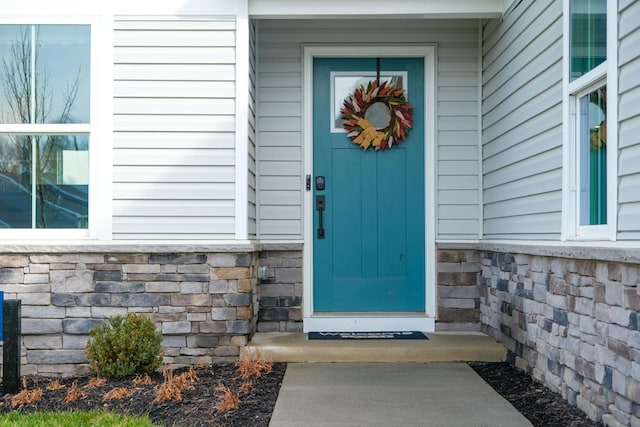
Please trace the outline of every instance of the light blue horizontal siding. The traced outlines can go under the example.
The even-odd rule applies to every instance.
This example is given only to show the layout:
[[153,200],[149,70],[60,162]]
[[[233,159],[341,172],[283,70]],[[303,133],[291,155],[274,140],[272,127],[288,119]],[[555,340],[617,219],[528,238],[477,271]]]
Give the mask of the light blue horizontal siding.
[[257,56],[256,45],[256,32],[255,21],[249,22],[249,76],[250,80],[249,95],[248,151],[248,216],[247,220],[248,230],[248,237],[254,240],[257,236],[257,154],[256,131],[257,98],[256,91],[256,66],[257,68],[256,60]]
[[640,101],[640,38],[640,2],[620,2],[619,32],[619,112],[619,147],[618,240],[640,240]]
[[[199,240],[235,239],[235,22],[197,19],[138,19],[118,18],[115,23],[114,67],[113,240]],[[256,180],[249,170],[249,185]],[[255,205],[255,191],[249,193]]]
[[478,104],[479,84],[478,20],[447,20],[425,21],[421,20],[331,21],[312,20],[298,21],[259,21],[258,108],[258,237],[266,240],[299,239],[303,238],[302,205],[304,180],[302,174],[303,143],[302,138],[302,43],[396,43],[400,44],[433,43],[437,45],[437,134],[437,238],[442,239],[468,239],[477,238],[479,231],[480,184],[478,150],[479,136]]
[[502,20],[492,20],[485,23],[483,34],[483,94],[482,117],[483,126],[482,147],[484,237],[506,239],[559,239],[561,230],[562,183],[562,1],[540,0],[533,2],[521,2]]

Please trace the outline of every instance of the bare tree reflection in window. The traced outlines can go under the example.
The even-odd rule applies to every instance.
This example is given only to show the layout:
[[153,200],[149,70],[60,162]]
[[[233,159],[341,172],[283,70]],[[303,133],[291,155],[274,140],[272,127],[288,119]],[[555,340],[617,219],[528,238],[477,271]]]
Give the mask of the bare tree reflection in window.
[[[0,119],[4,123],[36,124],[41,123],[74,123],[72,113],[80,83],[81,68],[79,67],[74,78],[70,79],[62,92],[56,96],[50,86],[50,75],[45,68],[41,71],[39,65],[39,28],[31,26],[20,26],[15,43],[12,43],[8,55],[2,58],[2,82],[5,98],[5,104],[8,108]],[[1,172],[15,177],[30,195],[33,190],[33,178],[31,174],[35,173],[35,185],[37,209],[36,228],[46,228],[53,218],[48,217],[56,214],[58,210],[46,208],[47,202],[57,204],[55,191],[47,184],[58,180],[47,179],[56,175],[61,166],[61,152],[68,137],[57,135],[12,135],[13,146],[2,146],[1,154],[3,159],[0,164]],[[62,108],[55,112],[56,117],[50,117],[54,112],[53,103],[55,99]]]

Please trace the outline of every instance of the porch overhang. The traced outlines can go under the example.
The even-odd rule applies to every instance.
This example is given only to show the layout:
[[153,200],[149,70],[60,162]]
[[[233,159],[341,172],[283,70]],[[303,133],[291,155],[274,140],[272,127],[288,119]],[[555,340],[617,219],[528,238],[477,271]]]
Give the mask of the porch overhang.
[[249,0],[249,17],[265,19],[351,19],[355,18],[380,19],[408,18],[417,19],[450,18],[496,18],[502,16],[504,0],[401,0],[391,3],[387,0],[351,0],[347,2],[339,0],[297,1],[287,0]]

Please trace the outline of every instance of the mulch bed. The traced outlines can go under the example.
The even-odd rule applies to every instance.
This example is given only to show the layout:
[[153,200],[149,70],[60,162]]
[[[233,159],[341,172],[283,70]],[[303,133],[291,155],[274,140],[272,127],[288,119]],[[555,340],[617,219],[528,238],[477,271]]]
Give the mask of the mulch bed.
[[[43,395],[36,403],[13,408],[11,404],[14,395],[5,395],[0,401],[0,414],[17,410],[25,413],[52,410],[79,410],[102,409],[135,415],[147,414],[155,424],[169,426],[268,426],[286,368],[286,363],[274,363],[271,372],[248,380],[241,378],[237,369],[233,364],[221,364],[205,367],[193,367],[198,381],[192,382],[193,390],[183,390],[181,400],[170,400],[160,403],[154,403],[159,385],[163,383],[163,376],[159,373],[152,375],[153,385],[133,385],[133,378],[110,380],[100,387],[86,388],[90,378],[66,379],[59,382],[65,387],[54,391],[47,388],[51,380],[40,378],[36,385],[33,377],[28,378],[28,390],[42,389]],[[490,385],[536,426],[553,427],[597,427],[602,425],[588,419],[582,411],[570,405],[558,395],[507,363],[470,363],[471,367]],[[220,412],[218,405],[221,383],[239,397],[238,408]],[[102,400],[106,393],[117,388],[133,390],[133,394],[123,399]],[[85,396],[69,403],[63,403],[74,381]],[[180,368],[173,373],[175,377],[189,370]]]
[[598,427],[604,425],[589,419],[580,409],[572,406],[560,396],[518,369],[507,363],[473,363],[469,364],[487,383],[536,426],[545,427]]
[[[234,364],[219,364],[211,366],[192,368],[198,379],[192,383],[193,389],[182,391],[181,400],[169,400],[159,403],[154,403],[158,388],[165,380],[160,372],[150,376],[154,384],[144,385],[135,385],[132,378],[109,380],[104,385],[88,389],[89,378],[67,379],[59,381],[65,387],[57,390],[48,390],[51,379],[40,378],[35,386],[33,377],[28,378],[28,390],[42,389],[43,395],[36,403],[13,409],[11,405],[13,395],[6,395],[1,401],[0,414],[15,410],[27,413],[39,411],[62,410],[82,410],[101,409],[134,415],[147,415],[156,425],[197,427],[202,426],[268,426],[286,367],[285,363],[273,363],[271,373],[263,373],[259,378],[242,379]],[[221,384],[239,397],[238,408],[220,412],[217,402],[222,391],[216,390]],[[106,393],[119,388],[135,391],[131,396],[121,399],[103,400]],[[64,403],[74,380],[78,388],[87,395],[70,403]],[[174,371],[174,378],[189,370],[185,367]]]

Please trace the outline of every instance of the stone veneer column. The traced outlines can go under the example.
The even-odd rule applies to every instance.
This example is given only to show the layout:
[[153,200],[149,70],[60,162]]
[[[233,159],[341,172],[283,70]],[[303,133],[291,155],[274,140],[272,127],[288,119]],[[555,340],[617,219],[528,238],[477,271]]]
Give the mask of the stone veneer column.
[[481,269],[480,258],[476,251],[458,250],[438,250],[437,277],[437,288],[438,308],[436,330],[441,331],[480,331],[480,288],[478,284],[478,274]]
[[302,266],[303,262],[301,244],[293,247],[277,248],[270,249],[266,247],[260,254],[259,265],[266,268],[266,278],[260,280],[258,288],[259,296],[259,308],[257,330],[261,332],[295,332],[302,331],[302,301],[303,281]]

